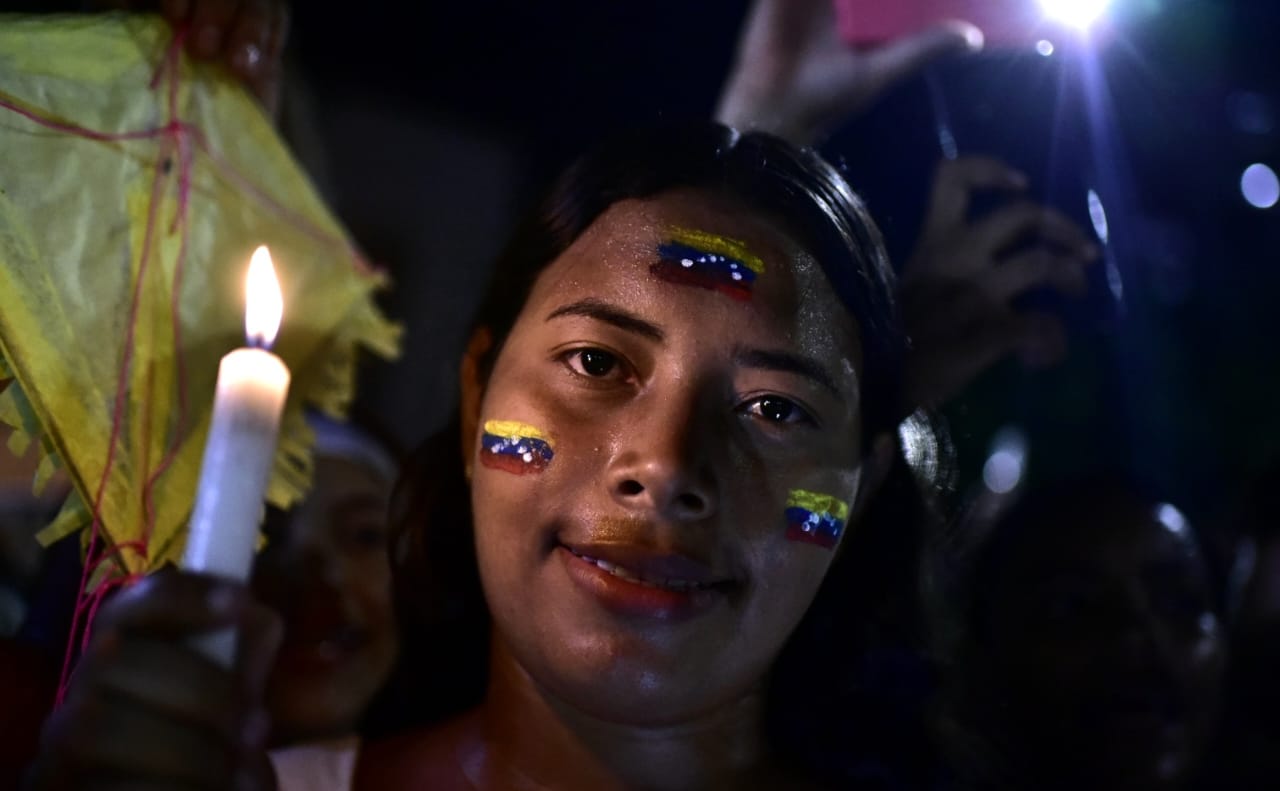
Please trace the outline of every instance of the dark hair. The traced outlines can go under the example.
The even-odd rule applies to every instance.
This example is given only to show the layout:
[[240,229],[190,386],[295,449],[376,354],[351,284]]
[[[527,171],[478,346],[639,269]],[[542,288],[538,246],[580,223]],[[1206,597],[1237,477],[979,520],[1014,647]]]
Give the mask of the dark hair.
[[[895,296],[895,278],[878,232],[864,206],[838,171],[815,153],[762,133],[741,134],[721,125],[709,122],[626,134],[602,145],[569,167],[512,237],[495,264],[490,288],[474,323],[489,330],[493,341],[481,371],[487,376],[539,274],[568,248],[607,208],[624,199],[652,197],[677,188],[698,188],[732,197],[746,208],[775,220],[816,259],[833,289],[859,326],[863,357],[862,386],[863,436],[868,440],[894,430],[903,415],[900,384],[905,342]],[[912,521],[921,515],[916,482],[900,463],[885,487],[893,494],[877,498],[875,523],[888,529],[869,529],[865,520],[850,535],[817,597],[778,661],[797,670],[775,676],[819,680],[818,685],[770,684],[767,724],[774,747],[800,767],[846,781],[855,713],[850,708],[849,679],[867,641],[858,619],[883,606],[865,595],[871,590],[910,587],[915,578]],[[419,580],[423,565],[440,578],[453,580],[460,598],[451,598],[447,606],[472,617],[485,609],[476,574],[469,516],[453,501],[442,510],[410,508],[402,529],[467,536],[466,547],[443,537],[408,542],[423,551],[407,560]],[[429,642],[463,654],[450,629],[440,628]],[[441,451],[458,455],[457,423],[453,424]],[[819,767],[822,755],[846,766]],[[467,552],[467,564],[455,554],[444,557],[444,549]],[[483,669],[485,657],[476,655],[470,662]],[[472,702],[478,702],[482,691],[475,687]],[[468,676],[468,684],[483,684],[483,680]],[[442,500],[461,500],[455,491]],[[457,578],[465,565],[468,581]]]

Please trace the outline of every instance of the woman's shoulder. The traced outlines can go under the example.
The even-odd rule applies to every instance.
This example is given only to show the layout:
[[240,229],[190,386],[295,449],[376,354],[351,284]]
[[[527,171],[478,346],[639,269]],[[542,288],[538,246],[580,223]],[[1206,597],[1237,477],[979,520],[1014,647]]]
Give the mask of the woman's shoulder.
[[352,787],[356,791],[380,791],[384,789],[472,789],[463,766],[468,757],[484,749],[478,708],[444,723],[399,734],[365,744],[361,750]]

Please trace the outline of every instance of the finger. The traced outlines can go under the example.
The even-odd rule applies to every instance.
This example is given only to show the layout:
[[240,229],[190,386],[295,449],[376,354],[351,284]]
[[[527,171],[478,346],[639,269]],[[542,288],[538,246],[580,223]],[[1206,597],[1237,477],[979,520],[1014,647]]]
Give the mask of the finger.
[[741,39],[744,45],[750,43],[756,46],[742,46],[743,54],[768,51],[775,44],[808,42],[816,31],[830,31],[835,29],[836,6],[829,0],[758,0],[750,10]]
[[1029,181],[1024,174],[996,158],[977,156],[967,156],[952,160],[942,160],[936,172],[925,228],[926,239],[933,233],[967,223],[972,192],[981,189],[993,189],[1014,191],[1026,189]]
[[238,740],[244,705],[236,679],[232,674],[185,645],[149,640],[129,639],[90,655],[92,664],[83,680],[90,683],[95,690],[105,690],[130,704],[152,711],[173,722],[202,729],[228,743]]
[[231,764],[238,752],[225,742],[201,730],[180,727],[153,712],[107,692],[99,691],[90,698],[84,695],[54,715],[46,732],[64,767],[60,774],[78,775],[85,779],[129,778],[140,783],[163,781],[173,786],[208,789],[226,789],[234,768]]
[[904,280],[902,287],[903,316],[910,337],[930,343],[940,340],[945,343],[956,334],[958,330],[1001,311],[1004,305],[997,301],[970,279],[937,274]]
[[254,604],[246,610],[241,622],[240,639],[238,646],[237,666],[243,693],[250,701],[261,701],[265,693],[265,688],[280,645],[283,639],[283,622],[277,613],[259,604]]
[[968,22],[950,21],[898,39],[866,52],[864,62],[868,73],[875,75],[878,88],[883,89],[917,72],[933,61],[945,55],[956,53],[975,52],[981,50],[983,45],[983,34],[978,28]]
[[161,5],[161,13],[164,19],[175,25],[187,21],[191,10],[190,0],[162,0]]
[[281,2],[270,2],[269,6],[270,18],[269,30],[264,49],[262,63],[256,75],[249,80],[249,87],[270,115],[274,117],[278,110],[284,75],[283,59],[290,26],[290,14],[288,5]]
[[95,627],[95,639],[116,630],[128,633],[140,633],[156,637],[167,636],[184,637],[233,624],[248,605],[249,596],[244,586],[211,576],[173,570],[152,575],[122,591],[103,607]]
[[1086,285],[1083,261],[1076,257],[1055,253],[1043,247],[1036,247],[1019,253],[995,265],[980,276],[980,284],[995,301],[1002,303],[1016,296],[1039,287],[1050,286],[1066,294],[1078,295],[1084,292]]
[[1059,211],[1029,202],[1021,202],[996,211],[974,225],[971,242],[986,254],[994,256],[1006,251],[1018,243],[1032,237],[1055,244],[1086,258],[1096,258],[1098,253],[1096,245],[1088,238],[1079,226]]
[[163,779],[152,779],[148,780],[131,777],[119,777],[115,778],[95,778],[91,785],[76,786],[82,788],[86,791],[173,791],[174,787],[171,781]]
[[273,64],[277,71],[281,70],[285,51],[291,29],[291,15],[290,6],[284,2],[277,1],[272,4],[272,15],[271,34],[268,40],[267,51],[268,63]]
[[243,768],[237,779],[236,791],[276,791],[278,785],[274,767],[266,751],[260,750],[241,760]]
[[1016,346],[1019,336],[1011,314],[1006,313],[998,316],[987,316],[982,320],[973,319],[961,325],[954,325],[948,334],[914,344],[906,362],[905,385],[908,398],[916,405],[932,408],[940,406],[968,387],[977,377],[1008,355]]
[[1020,326],[1017,346],[1018,354],[1024,365],[1033,368],[1046,368],[1061,362],[1067,351],[1067,335],[1065,327],[1059,318],[1045,313],[1027,313],[1020,317]]
[[247,81],[255,79],[262,70],[272,34],[273,17],[270,0],[243,0],[226,36],[224,50],[228,56],[228,64],[236,75]]
[[192,4],[190,52],[199,58],[214,59],[222,55],[226,38],[230,31],[239,4],[237,0],[201,0]]

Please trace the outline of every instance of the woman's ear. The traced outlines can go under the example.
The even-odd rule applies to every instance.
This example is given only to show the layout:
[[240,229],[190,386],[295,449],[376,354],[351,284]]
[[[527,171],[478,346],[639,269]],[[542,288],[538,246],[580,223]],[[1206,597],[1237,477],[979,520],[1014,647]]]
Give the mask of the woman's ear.
[[481,403],[487,382],[487,372],[484,362],[492,349],[493,341],[489,327],[481,326],[474,330],[469,340],[461,362],[459,375],[460,393],[461,448],[467,480],[471,478]]
[[850,525],[858,522],[865,511],[868,504],[884,484],[894,463],[896,446],[893,435],[887,431],[876,436],[871,443],[870,448],[863,462],[861,482],[849,520]]

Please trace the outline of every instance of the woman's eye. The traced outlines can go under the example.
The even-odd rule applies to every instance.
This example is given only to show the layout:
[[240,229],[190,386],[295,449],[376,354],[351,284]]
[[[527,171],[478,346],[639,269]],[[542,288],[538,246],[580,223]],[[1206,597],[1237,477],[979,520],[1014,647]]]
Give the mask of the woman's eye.
[[747,413],[772,423],[791,423],[808,422],[810,418],[801,407],[788,399],[777,396],[764,396],[748,403],[744,409]]
[[568,355],[567,361],[571,369],[580,374],[594,378],[602,378],[616,371],[619,366],[619,360],[614,354],[598,349],[589,348],[574,351]]
[[362,525],[348,525],[344,527],[343,534],[348,547],[359,549],[381,549],[385,547],[387,540],[386,530],[378,522]]

